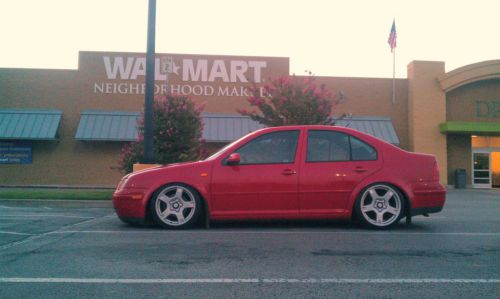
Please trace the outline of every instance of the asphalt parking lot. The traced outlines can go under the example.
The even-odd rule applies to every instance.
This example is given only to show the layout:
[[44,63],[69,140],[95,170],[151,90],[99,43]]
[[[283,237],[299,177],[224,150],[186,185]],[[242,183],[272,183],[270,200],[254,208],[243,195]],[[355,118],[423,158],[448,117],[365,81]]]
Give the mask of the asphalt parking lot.
[[0,298],[37,297],[76,297],[257,298],[321,298],[325,297],[414,298],[430,297],[441,298],[500,298],[500,190],[450,190],[444,212],[428,217],[415,217],[412,225],[408,226],[402,221],[395,229],[388,231],[365,230],[344,222],[331,221],[321,222],[237,222],[215,223],[209,230],[201,228],[185,231],[167,231],[152,227],[134,227],[120,223],[110,206],[71,204],[60,202],[44,202],[0,201]]

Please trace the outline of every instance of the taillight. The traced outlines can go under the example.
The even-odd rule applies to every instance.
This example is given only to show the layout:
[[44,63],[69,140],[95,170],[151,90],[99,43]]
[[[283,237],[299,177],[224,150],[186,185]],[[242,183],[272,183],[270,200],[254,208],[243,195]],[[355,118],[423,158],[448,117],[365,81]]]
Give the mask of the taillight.
[[439,176],[439,169],[436,161],[434,162],[433,173],[433,181],[439,181],[440,177]]

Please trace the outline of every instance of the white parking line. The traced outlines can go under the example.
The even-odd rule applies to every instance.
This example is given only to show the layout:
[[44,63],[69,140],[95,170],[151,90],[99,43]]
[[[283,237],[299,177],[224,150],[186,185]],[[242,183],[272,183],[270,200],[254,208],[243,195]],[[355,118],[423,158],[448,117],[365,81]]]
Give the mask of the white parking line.
[[[19,206],[14,207],[8,206],[0,205],[0,209],[18,210],[26,210],[33,211],[34,209],[33,207],[17,207]],[[40,208],[48,210],[52,210],[54,208],[43,206],[41,207],[36,207],[35,209],[38,208]]]
[[158,279],[119,279],[75,278],[36,278],[0,277],[0,283],[67,283],[90,284],[205,284],[218,283],[231,284],[250,283],[283,284],[293,284],[297,283],[302,284],[397,284],[500,284],[500,279],[453,279],[449,278],[439,279],[434,278],[412,279],[352,279],[330,278],[305,278],[300,279],[290,278],[196,278],[190,279],[180,278]]
[[337,234],[348,235],[371,235],[369,236],[378,235],[394,235],[401,236],[422,235],[453,236],[487,236],[500,237],[500,233],[465,232],[445,232],[441,233],[421,232],[364,232],[355,231],[353,232],[345,231],[237,231],[233,230],[225,231],[213,231],[209,230],[205,231],[170,231],[166,230],[144,231],[132,231],[110,230],[61,230],[48,233],[49,234],[79,234],[77,233],[86,234],[180,234],[184,235],[203,234],[223,234],[225,235],[234,233],[235,234],[280,234],[284,235],[305,234],[309,235],[316,234],[329,234],[333,235]]
[[10,243],[0,246],[0,250],[2,250],[17,246],[35,240],[39,239],[51,234],[59,231],[63,231],[65,229],[77,227],[83,225],[89,225],[93,223],[96,223],[104,219],[108,218],[112,216],[112,214],[109,215],[100,217],[101,218],[93,218],[85,220],[72,224],[66,225],[62,227],[55,231],[48,232],[35,235],[32,235],[23,240],[15,242]]
[[16,207],[12,207],[0,205],[0,209],[19,209]]
[[0,234],[7,234],[18,235],[31,236],[34,234],[24,233],[15,232],[7,231],[0,231]]
[[54,218],[70,218],[85,219],[89,219],[94,218],[96,217],[82,216],[69,215],[59,214],[14,214],[12,215],[0,215],[0,219],[3,218],[41,218],[45,217]]

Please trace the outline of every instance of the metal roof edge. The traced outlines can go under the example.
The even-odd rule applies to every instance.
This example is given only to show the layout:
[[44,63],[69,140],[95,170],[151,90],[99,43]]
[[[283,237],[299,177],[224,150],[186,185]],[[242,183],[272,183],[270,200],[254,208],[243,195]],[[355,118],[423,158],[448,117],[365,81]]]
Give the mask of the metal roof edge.
[[338,117],[331,117],[336,121],[340,121],[357,120],[376,121],[392,121],[392,118],[387,116],[356,116],[348,117],[348,116],[341,118],[340,116]]
[[17,108],[2,108],[4,109],[0,109],[0,113],[22,114],[57,114],[62,115],[64,111],[57,109],[35,109],[31,108],[27,109]]
[[76,137],[75,135],[74,139],[80,141],[84,141],[101,142],[99,141],[106,142],[131,142],[138,141],[138,138],[134,139],[129,139],[125,138],[121,139],[103,138],[96,138],[80,137]]
[[88,109],[81,111],[80,115],[114,115],[133,116],[140,116],[141,113],[139,112],[128,111],[106,110],[99,110]]
[[250,117],[236,114],[226,114],[208,113],[202,113],[201,115],[202,117],[213,118],[228,118],[245,119],[250,119]]
[[36,141],[58,141],[61,139],[57,136],[53,137],[55,138],[46,138],[26,137],[0,137],[0,140],[17,140]]

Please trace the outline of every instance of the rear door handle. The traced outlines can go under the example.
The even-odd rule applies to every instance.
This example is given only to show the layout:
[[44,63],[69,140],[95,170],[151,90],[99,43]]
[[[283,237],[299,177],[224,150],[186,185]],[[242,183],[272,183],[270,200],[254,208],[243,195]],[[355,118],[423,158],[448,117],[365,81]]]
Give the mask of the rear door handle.
[[291,169],[284,169],[282,172],[283,175],[287,175],[287,176],[296,174],[297,172],[295,170]]
[[359,166],[355,168],[354,171],[360,173],[365,172],[368,170],[362,167]]

